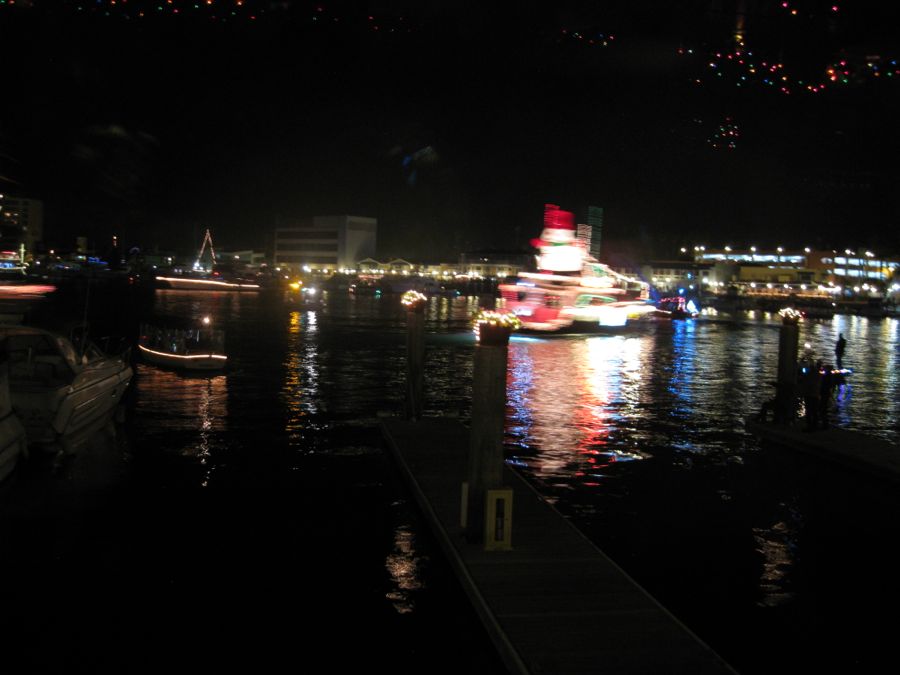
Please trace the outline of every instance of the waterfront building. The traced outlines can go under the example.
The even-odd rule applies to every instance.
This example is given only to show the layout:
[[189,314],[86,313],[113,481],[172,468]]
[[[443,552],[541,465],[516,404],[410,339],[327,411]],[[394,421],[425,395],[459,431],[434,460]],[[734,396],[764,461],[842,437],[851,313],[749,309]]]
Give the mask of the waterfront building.
[[332,272],[342,269],[354,269],[358,261],[373,257],[375,253],[377,229],[377,219],[348,215],[318,216],[311,219],[280,225],[275,229],[273,262],[275,266],[297,271]]
[[900,258],[879,256],[868,250],[819,250],[808,248],[790,251],[778,246],[775,250],[759,250],[755,247],[739,250],[727,246],[721,249],[694,248],[694,261],[708,263],[729,263],[736,272],[733,279],[714,279],[726,283],[730,281],[749,283],[797,283],[848,284],[861,282],[887,284],[900,269]]
[[690,289],[701,284],[708,284],[712,271],[713,265],[698,261],[668,260],[649,261],[634,271],[638,277],[646,281],[658,290],[667,292],[676,292],[680,289]]
[[37,245],[43,238],[43,202],[36,199],[0,194],[0,250],[13,252],[17,254],[20,260],[30,258],[33,254]]

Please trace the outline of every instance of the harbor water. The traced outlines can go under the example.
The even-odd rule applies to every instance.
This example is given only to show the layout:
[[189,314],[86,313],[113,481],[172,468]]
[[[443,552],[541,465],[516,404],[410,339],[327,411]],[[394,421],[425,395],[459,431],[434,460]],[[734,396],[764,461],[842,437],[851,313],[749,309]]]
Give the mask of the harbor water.
[[[194,377],[138,363],[121,422],[98,436],[91,447],[62,462],[30,461],[0,492],[3,573],[18,611],[4,615],[3,626],[31,670],[151,671],[189,659],[204,668],[239,663],[263,668],[292,658],[299,668],[325,660],[315,673],[382,667],[397,672],[502,672],[491,646],[383,449],[378,416],[403,412],[406,316],[397,296],[360,297],[333,292],[318,311],[298,311],[281,298],[254,294],[161,290],[117,307],[95,295],[92,316],[127,335],[149,313],[210,319],[225,330],[229,365],[223,373]],[[508,460],[550,503],[741,673],[795,673],[826,665],[862,669],[890,654],[890,633],[876,614],[900,598],[895,574],[898,502],[889,486],[759,442],[743,430],[744,420],[772,395],[777,365],[778,321],[771,314],[743,314],[658,323],[625,334],[550,338],[515,336],[510,343],[506,440]],[[900,321],[840,316],[801,324],[801,345],[829,361],[839,332],[848,339],[845,362],[854,372],[838,393],[832,417],[836,424],[900,442]],[[478,299],[435,297],[426,308],[425,414],[469,418],[474,342],[469,323]]]

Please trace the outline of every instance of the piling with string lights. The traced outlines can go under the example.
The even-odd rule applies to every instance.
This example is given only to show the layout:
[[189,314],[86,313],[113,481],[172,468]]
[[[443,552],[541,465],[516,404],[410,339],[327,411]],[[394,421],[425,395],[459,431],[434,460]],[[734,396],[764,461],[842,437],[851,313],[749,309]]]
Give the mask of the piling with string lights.
[[512,313],[483,309],[474,316],[474,325],[477,341],[474,358],[471,420],[467,480],[462,489],[461,521],[467,540],[472,543],[483,543],[486,550],[503,550],[511,547],[512,491],[503,487],[503,436],[505,420],[507,363],[508,344],[511,333],[522,325],[520,320]]
[[406,308],[407,320],[407,380],[405,404],[405,413],[408,420],[414,421],[421,418],[424,404],[424,308],[427,304],[427,296],[415,290],[409,290],[401,298],[401,304]]
[[799,324],[802,320],[803,316],[801,312],[791,307],[786,307],[778,312],[782,319],[779,336],[778,370],[776,388],[774,419],[777,424],[788,424],[794,420],[796,410],[797,382],[797,355],[799,340]]

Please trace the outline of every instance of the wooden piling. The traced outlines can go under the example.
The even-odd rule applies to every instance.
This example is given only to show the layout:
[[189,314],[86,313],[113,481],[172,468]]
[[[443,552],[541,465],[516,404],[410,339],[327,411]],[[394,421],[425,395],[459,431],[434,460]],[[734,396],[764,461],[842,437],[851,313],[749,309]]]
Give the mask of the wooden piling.
[[503,439],[505,420],[507,363],[508,340],[511,330],[507,327],[482,325],[480,329],[480,340],[475,349],[471,420],[467,477],[468,503],[465,529],[467,539],[471,542],[482,541],[484,536],[485,502],[488,490],[502,487],[504,461],[503,450]]
[[405,401],[405,415],[408,420],[421,420],[424,404],[424,302],[415,302],[407,306],[407,336],[406,340],[407,360],[406,394]]
[[787,424],[793,421],[796,414],[797,386],[797,356],[799,337],[799,313],[787,310],[782,313],[782,322],[779,337],[778,370],[775,401],[774,419],[777,424]]

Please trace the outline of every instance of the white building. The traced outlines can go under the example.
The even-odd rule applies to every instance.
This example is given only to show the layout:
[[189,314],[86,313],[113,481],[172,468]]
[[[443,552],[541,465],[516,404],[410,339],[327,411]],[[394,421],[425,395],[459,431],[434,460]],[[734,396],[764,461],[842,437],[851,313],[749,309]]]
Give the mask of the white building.
[[358,261],[375,256],[377,220],[373,218],[345,215],[334,216],[316,216],[311,221],[299,221],[294,224],[280,226],[275,229],[273,262],[276,267],[285,267],[292,270],[331,271],[355,268]]

